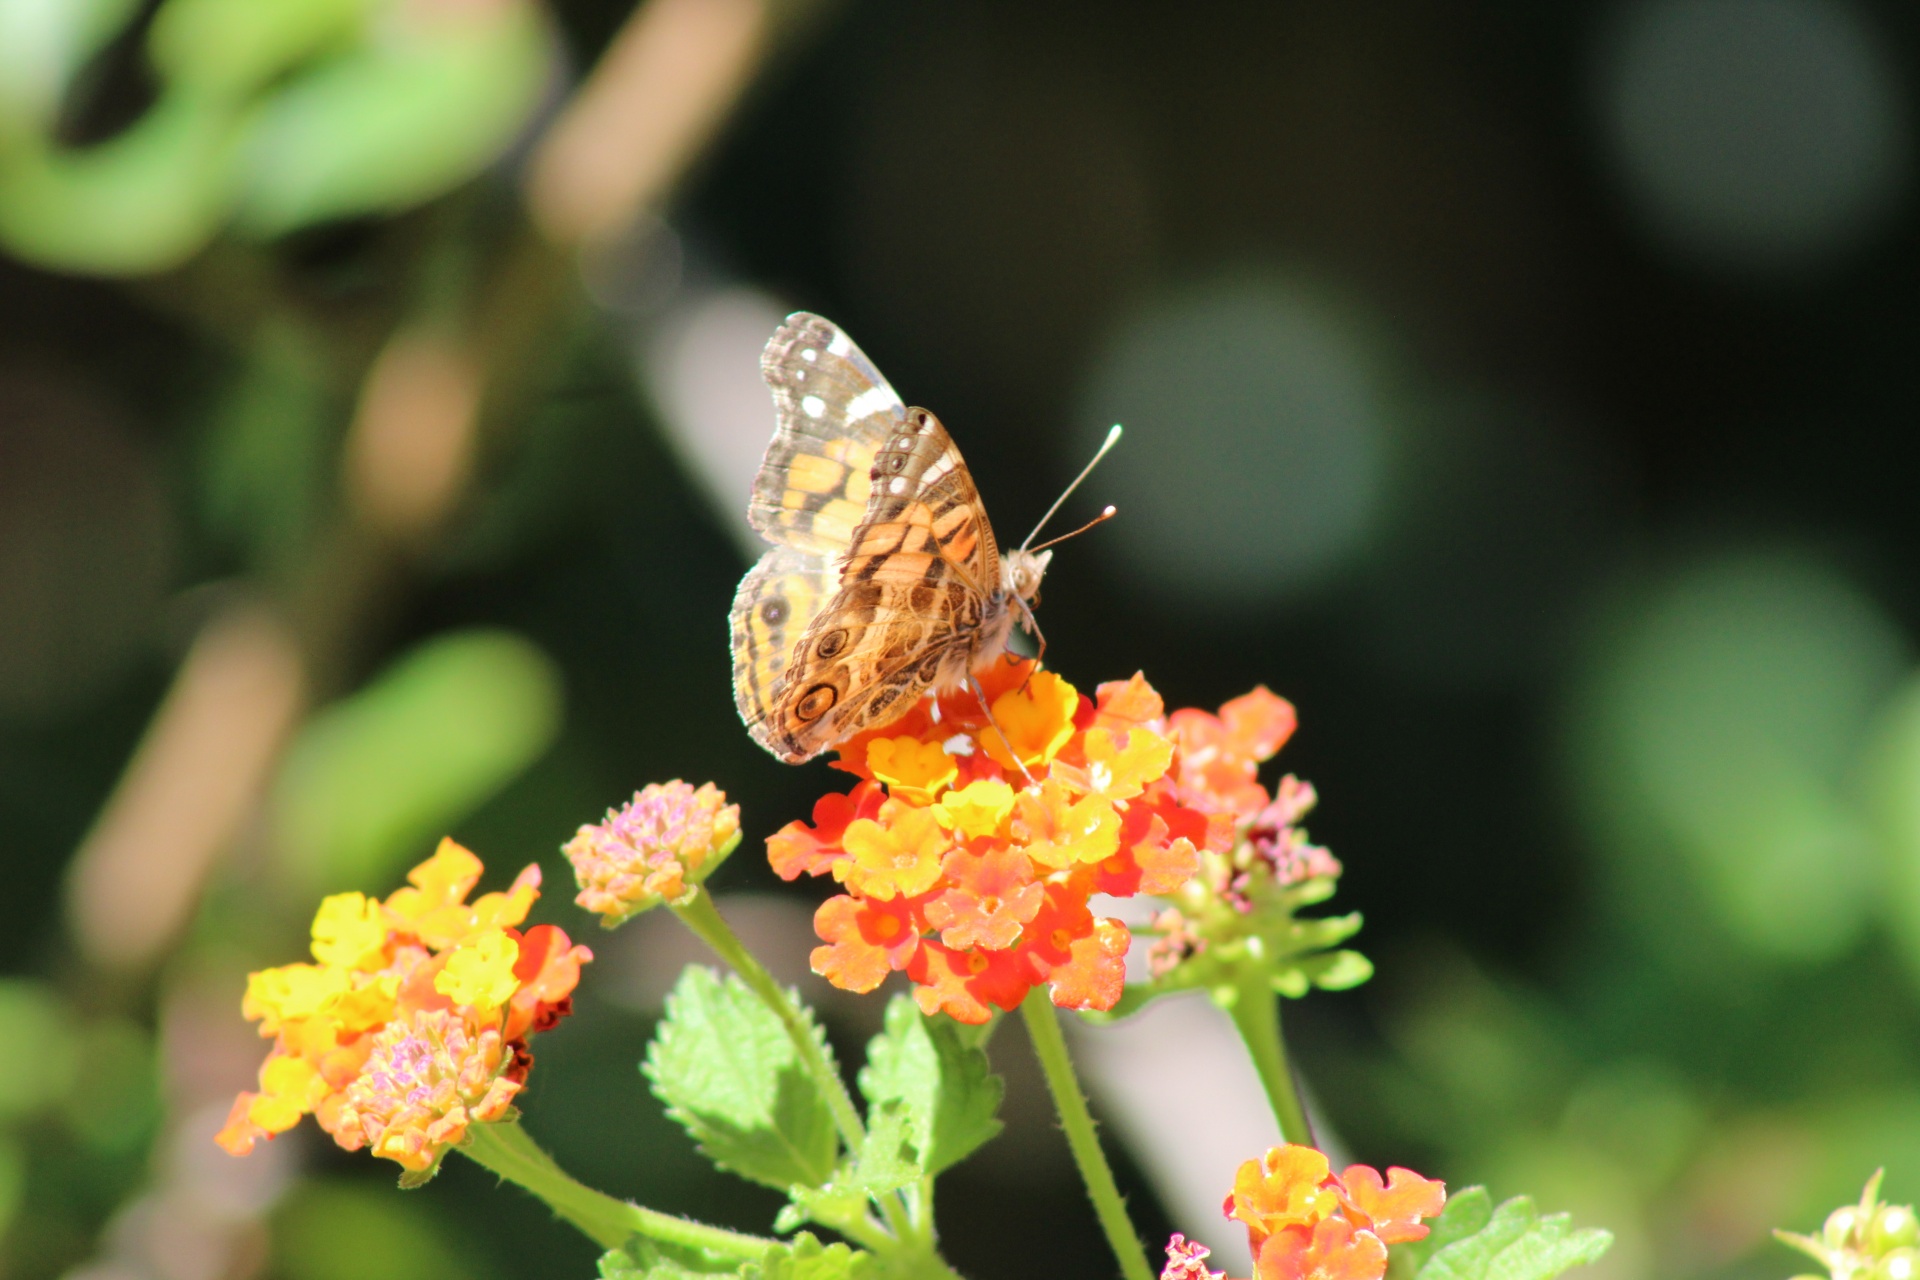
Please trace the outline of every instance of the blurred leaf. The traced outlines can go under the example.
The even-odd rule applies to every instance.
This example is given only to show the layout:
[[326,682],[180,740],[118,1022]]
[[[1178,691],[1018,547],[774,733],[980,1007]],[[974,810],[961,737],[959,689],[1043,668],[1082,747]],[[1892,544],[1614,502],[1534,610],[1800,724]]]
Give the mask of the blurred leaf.
[[[713,970],[689,965],[675,987],[643,1070],[669,1111],[717,1165],[785,1192],[796,1185],[818,1187],[832,1178],[839,1143],[828,1104],[806,1072],[782,1024],[736,976],[722,982]],[[813,1030],[823,1052],[831,1056],[816,1024]]]
[[1906,660],[1904,639],[1880,609],[1827,566],[1805,554],[1753,552],[1701,561],[1659,586],[1633,608],[1591,693],[1578,776],[1590,810],[1610,836],[1642,904],[1664,933],[1693,933],[1699,924],[1672,911],[1673,854],[1678,853],[1708,908],[1732,937],[1759,953],[1785,958],[1831,957],[1857,937],[1871,910],[1875,875],[1872,845],[1847,791],[1868,723]]
[[238,544],[253,567],[282,570],[309,548],[309,541],[336,478],[330,461],[336,415],[321,374],[320,359],[309,338],[291,325],[270,321],[260,326],[246,354],[244,366],[225,388],[208,418],[198,475],[205,521],[212,530]]
[[73,1087],[66,1100],[67,1124],[96,1151],[111,1154],[130,1154],[143,1149],[153,1133],[162,1109],[152,1042],[143,1028],[123,1018],[104,1018],[89,1025],[79,1038]]
[[997,1115],[1005,1092],[1004,1080],[993,1074],[984,1051],[963,1044],[952,1019],[924,1017],[910,997],[896,994],[885,1009],[885,1030],[868,1045],[868,1062],[858,1076],[859,1087],[878,1115],[888,1103],[898,1103],[907,1138],[926,1174],[936,1174],[954,1165],[999,1133],[1003,1126]]
[[1469,1186],[1449,1195],[1442,1213],[1429,1224],[1429,1234],[1417,1241],[1395,1244],[1390,1247],[1390,1275],[1396,1279],[1414,1276],[1434,1253],[1452,1243],[1478,1234],[1489,1224],[1493,1210],[1490,1195],[1483,1186]]
[[74,76],[138,11],[141,0],[0,0],[0,145],[22,131],[48,131],[58,116],[60,104]]
[[357,33],[375,9],[375,0],[199,0],[169,0],[157,14],[149,34],[148,49],[156,69],[175,88],[217,97],[237,98],[246,95],[314,55],[343,45]]
[[40,983],[19,979],[0,980],[0,1044],[6,1047],[0,1054],[0,1122],[27,1115],[63,1098],[72,1086],[78,1045],[70,1013],[50,989]]
[[323,64],[291,82],[263,105],[248,140],[245,183],[238,213],[243,231],[268,237],[325,220],[398,211],[432,199],[473,176],[499,155],[525,125],[550,72],[550,43],[535,10],[525,3],[501,3],[443,17]]
[[223,223],[232,187],[232,166],[239,134],[237,121],[209,103],[166,95],[133,126],[104,143],[80,150],[57,149],[43,142],[0,151],[0,239],[16,256],[49,269],[111,276],[149,274],[179,265],[198,251]]
[[552,661],[529,641],[505,631],[477,630],[436,636],[396,661],[364,689],[315,715],[291,747],[278,780],[276,819],[281,842],[296,865],[323,887],[384,884],[398,869],[546,752],[558,729],[561,704],[560,676]]
[[21,1145],[10,1137],[0,1134],[0,1241],[5,1239],[22,1202],[26,1190],[27,1156]]
[[1920,677],[1910,677],[1888,704],[1867,754],[1864,769],[1868,800],[1886,861],[1888,892],[1881,897],[1881,906],[1900,945],[1910,974],[1920,982]]
[[1598,1260],[1612,1243],[1609,1233],[1596,1229],[1572,1230],[1568,1214],[1540,1216],[1526,1196],[1512,1198],[1493,1211],[1490,1221],[1479,1232],[1437,1250],[1417,1274],[1420,1280],[1546,1280],[1569,1269]]
[[386,1190],[369,1190],[332,1183],[306,1183],[275,1215],[273,1234],[274,1274],[288,1280],[477,1280],[495,1274],[482,1255],[462,1245],[458,1237],[436,1224],[431,1207],[417,1197],[403,1199]]

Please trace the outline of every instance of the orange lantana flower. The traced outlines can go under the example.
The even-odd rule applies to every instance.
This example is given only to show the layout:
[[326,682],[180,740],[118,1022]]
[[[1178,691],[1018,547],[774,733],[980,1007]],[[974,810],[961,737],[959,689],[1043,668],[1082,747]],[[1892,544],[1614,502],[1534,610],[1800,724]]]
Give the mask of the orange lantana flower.
[[[836,766],[863,779],[849,794],[822,797],[809,824],[793,822],[768,840],[769,861],[782,878],[830,874],[847,888],[817,912],[814,969],[847,990],[870,991],[890,972],[906,971],[922,1008],[975,1024],[1018,1004],[1034,986],[1044,985],[1060,1007],[1109,1010],[1121,996],[1130,933],[1119,922],[1094,916],[1087,905],[1092,894],[1170,893],[1197,871],[1202,849],[1224,849],[1234,825],[1182,797],[1180,746],[1159,697],[1141,676],[1100,687],[1095,700],[1029,661],[996,662],[981,678],[989,717],[972,689],[924,699],[901,718],[841,745]],[[1269,726],[1256,733],[1237,720],[1215,736],[1243,755],[1273,738]]]
[[529,865],[508,890],[465,902],[483,869],[479,859],[449,839],[383,902],[350,892],[323,900],[311,929],[314,964],[296,963],[250,974],[241,1012],[275,1042],[259,1073],[260,1090],[241,1093],[216,1141],[237,1156],[312,1115],[340,1146],[395,1160],[415,1182],[431,1174],[447,1149],[463,1140],[470,1124],[506,1118],[532,1064],[526,1040],[566,1016],[587,951],[553,926],[518,929],[539,893],[540,869]]
[[[1241,1165],[1222,1209],[1227,1216],[1246,1225],[1255,1262],[1255,1280],[1382,1280],[1388,1264],[1388,1244],[1422,1239],[1429,1231],[1422,1219],[1439,1215],[1446,1201],[1444,1184],[1399,1167],[1389,1169],[1385,1182],[1374,1168],[1354,1164],[1335,1177],[1323,1152],[1289,1143]],[[1219,1274],[1204,1269],[1205,1249],[1176,1235],[1168,1247],[1168,1263],[1161,1280],[1220,1280]]]

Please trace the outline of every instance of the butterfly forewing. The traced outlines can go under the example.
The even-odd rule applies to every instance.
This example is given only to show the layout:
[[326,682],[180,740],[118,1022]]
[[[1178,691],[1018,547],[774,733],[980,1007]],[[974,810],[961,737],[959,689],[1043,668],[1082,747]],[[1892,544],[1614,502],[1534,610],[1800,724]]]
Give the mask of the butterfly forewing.
[[869,493],[869,476],[876,453],[905,422],[902,400],[857,346],[835,325],[811,313],[795,313],[775,334],[762,356],[762,374],[774,397],[779,423],[755,481],[748,511],[750,525],[770,542],[835,556],[845,552],[865,514]]

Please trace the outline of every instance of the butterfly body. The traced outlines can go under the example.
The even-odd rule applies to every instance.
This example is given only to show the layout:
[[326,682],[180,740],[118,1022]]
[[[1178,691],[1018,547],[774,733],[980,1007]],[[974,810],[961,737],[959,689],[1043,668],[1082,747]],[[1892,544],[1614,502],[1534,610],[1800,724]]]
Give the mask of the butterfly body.
[[971,673],[1004,652],[1014,619],[1032,608],[1050,552],[999,551],[971,474],[937,416],[906,405],[844,332],[818,316],[797,312],[777,331],[763,355],[762,371],[775,400],[779,423],[754,484],[748,520],[773,546],[743,578],[731,614],[736,704],[753,738],[784,761],[802,762],[859,732],[884,725],[909,710],[923,695],[962,685]]

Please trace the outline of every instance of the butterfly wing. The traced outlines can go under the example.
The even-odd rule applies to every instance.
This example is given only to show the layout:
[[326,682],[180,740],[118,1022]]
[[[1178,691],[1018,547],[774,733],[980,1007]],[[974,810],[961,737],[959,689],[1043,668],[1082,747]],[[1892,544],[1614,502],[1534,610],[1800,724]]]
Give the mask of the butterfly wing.
[[903,401],[858,347],[835,324],[803,311],[790,316],[769,341],[762,358],[762,375],[774,398],[779,423],[754,482],[748,513],[749,522],[768,542],[828,556],[844,554],[866,513],[873,456],[905,424]]
[[839,565],[867,508],[873,457],[905,420],[900,398],[859,348],[836,326],[818,315],[802,312],[790,315],[769,341],[762,358],[762,373],[775,401],[777,426],[754,482],[748,513],[751,526],[775,546],[743,577],[729,618],[736,705],[751,734],[765,744],[764,728],[773,692],[794,643],[838,587]]
[[773,694],[794,645],[839,586],[839,569],[834,559],[784,546],[768,550],[742,579],[730,612],[734,689],[739,713],[753,737],[764,742],[764,728]]
[[803,761],[847,737],[905,713],[925,691],[965,676],[987,635],[1004,634],[1004,623],[990,611],[999,573],[997,548],[976,485],[946,430],[931,413],[911,409],[907,423],[880,449],[873,467],[867,512],[841,562],[838,591],[807,625],[779,679],[761,741],[785,760]]

